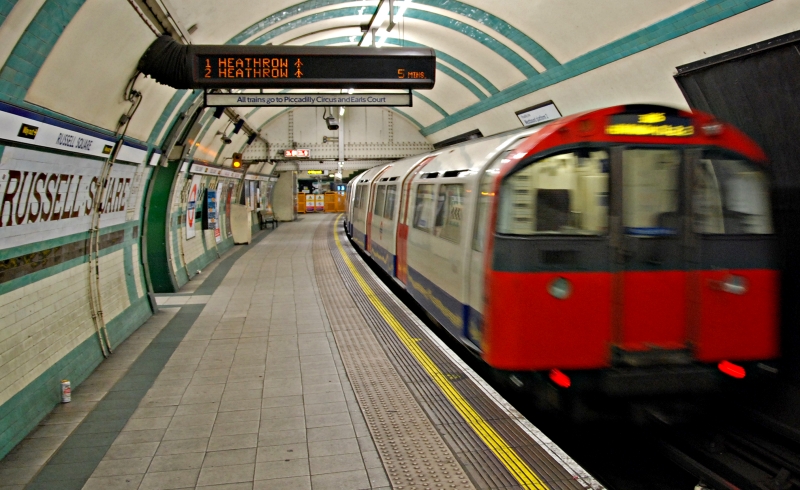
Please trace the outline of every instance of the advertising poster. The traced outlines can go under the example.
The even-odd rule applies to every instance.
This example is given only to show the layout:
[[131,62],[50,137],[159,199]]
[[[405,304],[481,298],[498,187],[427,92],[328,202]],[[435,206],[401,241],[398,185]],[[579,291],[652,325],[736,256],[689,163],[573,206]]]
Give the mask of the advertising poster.
[[221,182],[217,184],[216,193],[217,198],[215,202],[215,211],[218,218],[216,221],[216,226],[214,230],[214,234],[216,243],[220,243],[222,239],[221,238],[221,227],[219,221],[221,217],[219,211],[219,203],[222,196],[223,189],[223,185]]
[[206,191],[206,209],[207,229],[216,231],[219,227],[217,208],[217,194],[215,189],[210,189]]
[[230,182],[228,185],[226,196],[225,219],[225,223],[226,237],[230,238],[232,234],[230,220],[231,201],[234,187],[234,183]]
[[250,210],[255,211],[258,205],[257,202],[257,191],[256,193],[257,186],[257,182],[253,181],[249,181],[250,193]]
[[193,175],[187,202],[186,219],[186,240],[196,237],[195,226],[196,203],[202,177],[198,175]]

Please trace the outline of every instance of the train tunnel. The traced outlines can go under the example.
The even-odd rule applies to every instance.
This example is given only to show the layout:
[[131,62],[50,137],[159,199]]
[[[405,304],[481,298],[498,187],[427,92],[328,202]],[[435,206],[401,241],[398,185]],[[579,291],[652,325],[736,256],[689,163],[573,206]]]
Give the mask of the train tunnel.
[[[62,379],[76,390],[159,311],[158,295],[180,294],[208,276],[208,269],[262,235],[309,219],[305,211],[336,211],[336,205],[312,198],[320,193],[343,194],[345,184],[369,168],[479,137],[493,135],[599,108],[625,104],[651,104],[704,111],[738,127],[764,149],[771,163],[774,218],[780,253],[781,282],[779,386],[800,393],[800,307],[795,299],[800,290],[800,186],[797,135],[800,129],[800,0],[563,1],[493,2],[481,0],[293,0],[280,2],[187,0],[1,0],[0,5],[0,410],[0,459],[10,455],[28,435],[40,430],[62,398]],[[177,46],[348,48],[419,48],[435,52],[435,85],[400,93],[409,103],[395,106],[303,104],[303,90],[280,86],[281,71],[302,68],[277,65],[276,84],[249,94],[288,99],[284,105],[210,105],[208,95],[239,94],[239,88],[219,91],[181,86],[163,72],[183,70],[180,59],[160,56],[158,73],[146,62],[158,38]],[[4,462],[0,472],[19,488],[32,485],[39,470]],[[48,438],[51,456],[69,435],[64,428]],[[346,85],[324,93],[342,94]]]

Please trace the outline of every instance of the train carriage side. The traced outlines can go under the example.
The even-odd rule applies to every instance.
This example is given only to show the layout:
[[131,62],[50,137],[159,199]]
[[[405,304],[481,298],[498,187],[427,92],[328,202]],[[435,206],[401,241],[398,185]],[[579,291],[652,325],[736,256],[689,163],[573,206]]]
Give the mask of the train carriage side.
[[769,189],[764,153],[741,132],[706,115],[655,106],[620,106],[562,119],[522,142],[499,169],[487,242],[486,313],[483,326],[482,355],[491,366],[511,372],[548,372],[554,384],[620,395],[662,394],[715,389],[724,373],[734,377],[744,374],[749,362],[774,358],[778,352],[777,292],[778,275],[769,204]]
[[[398,235],[398,244],[407,248],[406,286],[412,296],[430,312],[451,334],[475,347],[466,327],[469,323],[469,295],[472,234],[478,180],[482,170],[513,139],[506,134],[471,141],[443,150],[433,158],[424,161],[424,165],[414,177],[407,192],[409,211],[406,216],[407,240]],[[526,135],[531,130],[523,130]]]
[[408,175],[420,160],[420,156],[416,156],[398,161],[388,167],[373,181],[374,191],[374,197],[371,209],[370,239],[369,244],[371,257],[392,277],[396,279],[396,238],[401,205],[402,185]]
[[348,236],[352,237],[352,224],[353,202],[355,195],[354,189],[357,182],[358,182],[358,178],[347,183],[346,187],[345,202],[344,224],[345,230]]
[[370,199],[370,184],[377,174],[383,170],[384,166],[377,166],[366,171],[359,176],[353,190],[353,199],[351,216],[352,218],[352,231],[351,238],[362,250],[367,251],[368,234],[367,225],[368,211]]

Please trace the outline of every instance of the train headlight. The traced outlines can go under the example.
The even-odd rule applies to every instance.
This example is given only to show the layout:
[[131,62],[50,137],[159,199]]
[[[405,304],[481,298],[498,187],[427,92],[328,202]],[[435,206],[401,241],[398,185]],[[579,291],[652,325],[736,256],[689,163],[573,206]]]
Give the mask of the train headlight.
[[550,282],[547,288],[548,293],[554,297],[558,299],[567,299],[571,295],[572,289],[571,283],[566,278],[560,277]]

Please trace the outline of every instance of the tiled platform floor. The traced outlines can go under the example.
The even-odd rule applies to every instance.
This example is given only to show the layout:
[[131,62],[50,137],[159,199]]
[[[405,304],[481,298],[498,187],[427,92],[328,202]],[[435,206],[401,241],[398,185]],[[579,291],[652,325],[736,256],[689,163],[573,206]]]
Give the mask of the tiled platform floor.
[[[197,291],[159,298],[162,310],[131,339],[153,337],[173,318],[179,318],[184,309],[193,311],[193,322],[124,425],[86,482],[85,489],[168,489],[191,488],[236,489],[333,489],[388,488],[389,483],[343,368],[315,283],[311,246],[313,235],[321,218],[313,215],[272,232],[238,259],[213,292],[203,286],[187,288]],[[125,381],[115,384],[122,373],[112,373],[114,357],[124,352],[122,348],[75,391],[75,403],[60,408],[55,418],[73,426],[57,432],[50,444],[57,446],[78,422],[66,415],[74,411],[89,411],[109,388],[126,400]],[[45,424],[6,459],[38,458],[39,465],[54,453],[37,452],[36,435],[51,437]],[[19,470],[2,461],[0,474],[21,473],[16,480],[0,480],[0,489],[22,488],[36,470]],[[47,466],[29,488],[58,488],[58,478],[40,482]],[[92,452],[90,447],[77,447],[75,451]],[[91,457],[77,458],[85,466]],[[138,389],[132,381],[129,393]]]

